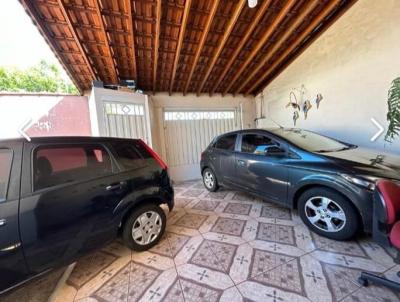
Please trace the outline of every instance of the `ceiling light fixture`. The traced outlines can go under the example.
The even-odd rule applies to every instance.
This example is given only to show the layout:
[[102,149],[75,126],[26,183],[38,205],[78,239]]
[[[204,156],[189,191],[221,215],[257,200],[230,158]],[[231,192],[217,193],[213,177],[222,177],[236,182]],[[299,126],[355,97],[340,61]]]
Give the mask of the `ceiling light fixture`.
[[248,0],[248,6],[251,8],[255,8],[253,7],[257,6],[257,2],[259,1],[256,0]]

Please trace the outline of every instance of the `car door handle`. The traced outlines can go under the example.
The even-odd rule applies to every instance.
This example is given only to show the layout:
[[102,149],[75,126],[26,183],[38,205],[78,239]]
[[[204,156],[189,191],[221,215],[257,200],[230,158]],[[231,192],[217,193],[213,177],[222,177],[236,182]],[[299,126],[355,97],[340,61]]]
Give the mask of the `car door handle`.
[[243,166],[245,166],[246,162],[243,160],[237,160],[238,164],[238,165]]
[[0,227],[3,226],[7,225],[6,224],[6,219],[0,219]]
[[123,181],[121,182],[120,182],[116,184],[111,184],[106,187],[106,190],[109,191],[117,190],[121,189],[127,185],[127,183]]

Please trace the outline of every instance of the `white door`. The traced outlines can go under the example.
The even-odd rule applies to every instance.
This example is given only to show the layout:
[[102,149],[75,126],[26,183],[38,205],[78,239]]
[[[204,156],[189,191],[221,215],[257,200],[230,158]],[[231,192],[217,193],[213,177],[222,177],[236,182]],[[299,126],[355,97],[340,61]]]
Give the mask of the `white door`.
[[168,110],[164,112],[164,123],[166,151],[166,157],[171,177],[176,181],[195,179],[200,177],[200,169],[199,165],[201,154],[211,142],[213,138],[220,134],[238,129],[240,124],[238,120],[238,115],[235,109],[225,110],[206,111],[202,110],[180,111],[176,111]]
[[130,138],[139,138],[143,140],[149,144],[150,139],[148,134],[146,117],[145,110],[145,106],[142,104],[138,104],[114,102],[104,102],[105,125],[106,135],[111,137]]

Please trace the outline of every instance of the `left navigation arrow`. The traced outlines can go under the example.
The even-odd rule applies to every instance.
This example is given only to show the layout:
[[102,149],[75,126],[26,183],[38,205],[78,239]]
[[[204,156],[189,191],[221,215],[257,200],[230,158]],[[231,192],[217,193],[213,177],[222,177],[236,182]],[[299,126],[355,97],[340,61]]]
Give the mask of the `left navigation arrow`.
[[30,125],[32,121],[32,119],[31,118],[27,118],[29,119],[25,120],[23,124],[21,124],[21,125],[18,129],[18,133],[23,137],[30,142],[31,140],[31,138],[27,135],[25,131]]

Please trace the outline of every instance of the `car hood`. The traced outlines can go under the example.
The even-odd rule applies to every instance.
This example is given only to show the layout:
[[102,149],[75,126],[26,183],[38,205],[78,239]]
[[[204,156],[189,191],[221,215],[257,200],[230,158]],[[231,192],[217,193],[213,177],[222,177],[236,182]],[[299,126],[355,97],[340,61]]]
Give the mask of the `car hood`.
[[329,152],[322,154],[329,158],[342,167],[356,174],[372,176],[380,178],[386,178],[400,180],[400,156],[399,156],[365,148],[357,148],[335,152]]

